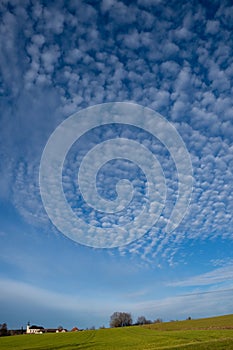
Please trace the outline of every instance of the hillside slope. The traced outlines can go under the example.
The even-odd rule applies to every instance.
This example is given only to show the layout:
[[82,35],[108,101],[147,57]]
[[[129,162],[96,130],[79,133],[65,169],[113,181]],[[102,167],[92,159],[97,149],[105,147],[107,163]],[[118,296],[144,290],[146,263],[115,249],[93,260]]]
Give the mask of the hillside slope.
[[142,326],[138,326],[109,329],[91,330],[79,332],[73,332],[53,334],[27,335],[12,336],[0,338],[0,349],[3,350],[96,350],[160,350],[164,349],[171,350],[233,350],[233,315],[203,319],[186,321],[172,322]]

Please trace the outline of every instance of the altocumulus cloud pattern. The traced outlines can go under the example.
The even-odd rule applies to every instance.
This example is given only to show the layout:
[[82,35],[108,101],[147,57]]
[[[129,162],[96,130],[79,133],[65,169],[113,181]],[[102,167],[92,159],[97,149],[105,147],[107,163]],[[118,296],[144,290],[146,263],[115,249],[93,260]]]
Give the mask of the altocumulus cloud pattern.
[[131,103],[109,103],[92,107],[75,114],[62,123],[51,136],[43,153],[40,169],[40,189],[45,208],[49,216],[58,229],[73,240],[90,246],[103,248],[110,247],[115,247],[127,244],[139,238],[152,228],[159,218],[164,206],[166,195],[166,185],[163,171],[155,155],[139,142],[124,138],[114,138],[97,145],[87,153],[81,163],[78,176],[80,191],[86,203],[96,210],[110,213],[119,212],[132,202],[133,194],[133,187],[125,178],[116,183],[116,189],[117,196],[114,201],[103,199],[98,193],[96,184],[97,174],[106,163],[113,160],[122,158],[137,164],[146,177],[146,201],[138,204],[141,209],[141,214],[135,216],[125,225],[117,225],[116,223],[109,227],[98,227],[79,219],[72,210],[65,197],[62,182],[62,170],[66,155],[71,147],[84,133],[102,125],[121,124],[133,126],[153,135],[168,149],[175,163],[178,174],[178,194],[176,203],[164,231],[169,233],[179,225],[189,204],[192,190],[192,169],[190,157],[180,136],[174,127],[157,113],[147,108]]
[[[102,1],[98,4],[62,2],[44,4],[25,0],[20,3],[2,2],[1,50],[2,94],[1,105],[3,124],[1,138],[2,164],[1,193],[4,198],[9,196],[15,208],[26,221],[36,227],[45,226],[52,230],[41,202],[38,176],[41,153],[50,135],[57,126],[72,113],[95,104],[113,101],[134,101],[158,112],[174,125],[184,141],[192,160],[195,181],[190,209],[190,213],[182,223],[176,235],[171,235],[171,257],[176,251],[176,244],[184,239],[204,239],[223,237],[232,241],[232,166],[233,162],[232,149],[232,48],[231,7],[230,2],[225,4],[213,3],[207,5],[183,1],[166,4],[160,1],[139,1],[135,4],[119,1]],[[166,221],[175,202],[177,192],[174,163],[162,155],[160,145],[144,140],[145,145],[154,149],[165,173],[169,204],[162,215]],[[142,246],[146,254],[157,255],[157,251],[167,250],[167,238],[152,230],[145,245],[145,241],[131,247],[131,252],[139,252]],[[80,212],[66,180],[69,174],[64,173],[63,184],[69,191],[69,201],[78,216],[82,215],[96,225],[96,215],[86,217],[87,210]],[[98,220],[103,225],[111,225],[117,220],[110,216],[107,223],[99,213]],[[125,132],[127,139],[134,130],[128,128]],[[96,129],[96,138],[104,137]],[[69,165],[73,171],[72,159],[71,155]],[[118,171],[126,165],[121,162]]]

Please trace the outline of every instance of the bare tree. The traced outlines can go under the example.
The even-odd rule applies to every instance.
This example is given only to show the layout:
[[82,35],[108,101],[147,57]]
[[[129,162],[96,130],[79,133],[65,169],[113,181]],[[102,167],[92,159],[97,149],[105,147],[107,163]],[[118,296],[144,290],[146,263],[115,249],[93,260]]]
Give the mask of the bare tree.
[[120,312],[115,312],[111,315],[110,320],[110,327],[118,327],[131,326],[132,324],[132,318],[130,313]]
[[160,318],[157,318],[156,321],[155,319],[153,323],[162,323],[164,321]]
[[145,316],[139,316],[136,323],[137,325],[150,324],[153,322],[151,320],[147,320]]
[[8,334],[7,324],[5,323],[1,324],[0,325],[0,336],[7,336]]

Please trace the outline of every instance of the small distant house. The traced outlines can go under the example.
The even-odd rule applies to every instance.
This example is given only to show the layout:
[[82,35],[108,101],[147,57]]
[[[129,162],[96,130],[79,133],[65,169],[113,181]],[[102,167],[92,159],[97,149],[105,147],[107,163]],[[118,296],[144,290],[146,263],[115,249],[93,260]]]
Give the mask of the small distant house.
[[75,327],[74,328],[73,327],[71,331],[73,332],[76,332],[80,330],[76,327]]
[[45,333],[56,333],[57,332],[57,328],[47,328],[43,331],[45,331]]
[[62,327],[58,327],[58,330],[57,328],[56,333],[64,333],[68,332],[67,329],[66,329]]
[[30,323],[28,323],[26,331],[27,334],[40,334],[44,333],[44,328],[45,327],[39,326],[34,325],[30,326]]

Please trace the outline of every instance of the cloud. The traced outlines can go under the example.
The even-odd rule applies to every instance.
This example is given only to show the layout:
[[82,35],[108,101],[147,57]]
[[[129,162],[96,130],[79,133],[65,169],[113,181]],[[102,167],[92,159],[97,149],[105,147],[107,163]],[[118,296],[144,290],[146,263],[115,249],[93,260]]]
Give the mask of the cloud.
[[[77,294],[72,296],[64,295],[57,293],[41,288],[22,282],[11,280],[5,279],[1,279],[1,297],[2,301],[7,300],[12,300],[19,297],[24,305],[28,299],[28,303],[32,306],[33,304],[51,309],[57,309],[69,311],[73,311],[78,309],[82,312],[86,310],[86,303],[80,300],[84,298]],[[94,307],[92,305],[90,308]]]
[[219,21],[213,20],[209,20],[208,22],[207,20],[206,27],[206,32],[207,34],[211,34],[213,35],[218,33],[220,24]]
[[[146,256],[153,257],[162,250],[172,257],[182,239],[208,239],[220,236],[232,240],[232,176],[233,172],[232,139],[233,135],[231,85],[233,74],[231,23],[231,6],[213,4],[211,15],[204,5],[183,4],[181,8],[173,8],[160,1],[139,1],[131,5],[118,1],[103,1],[97,7],[82,2],[78,5],[71,1],[64,7],[62,2],[43,6],[39,3],[33,4],[25,2],[13,5],[10,12],[5,2],[0,3],[3,15],[0,36],[2,47],[0,58],[3,87],[1,91],[4,102],[2,117],[4,128],[1,132],[3,159],[7,165],[3,167],[4,178],[1,178],[1,193],[12,201],[23,217],[31,223],[46,222],[38,191],[38,170],[41,153],[47,139],[58,124],[72,113],[87,106],[108,101],[121,101],[130,100],[155,109],[173,122],[185,142],[193,161],[195,181],[192,201],[187,218],[177,233],[164,240],[164,233],[153,228],[146,238],[125,249]],[[170,169],[171,162],[164,157],[162,161],[167,178],[169,199],[162,215],[160,231],[166,225],[167,213],[174,202],[176,192],[174,172],[174,166]],[[168,241],[172,250],[167,249]],[[19,173],[14,171],[19,166]],[[96,223],[96,218],[90,217]]]
[[[17,322],[27,322],[29,316],[32,321],[35,320],[35,311],[37,316],[37,321],[41,322],[46,327],[52,327],[56,326],[53,322],[58,322],[58,318],[71,327],[75,322],[84,327],[90,327],[90,314],[91,316],[91,322],[98,326],[102,323],[108,325],[110,315],[116,310],[126,310],[131,313],[135,319],[140,313],[153,320],[161,317],[164,321],[172,319],[183,319],[189,317],[197,318],[231,313],[233,309],[232,296],[232,289],[215,291],[208,293],[196,293],[158,299],[152,299],[141,302],[136,300],[144,295],[143,291],[127,297],[131,300],[129,301],[119,299],[121,298],[114,299],[114,306],[110,297],[103,294],[101,297],[95,295],[95,301],[91,301],[91,293],[85,297],[80,295],[78,291],[73,294],[64,294],[37,287],[29,284],[8,279],[1,279],[1,292],[0,299],[3,305],[2,312],[2,316],[9,324],[13,324],[17,327]],[[11,319],[11,315],[7,314],[6,309],[9,304],[14,307],[14,318]],[[20,312],[22,307],[24,310],[24,317],[19,320],[15,315]],[[46,320],[42,313],[49,311],[50,316],[46,315]],[[15,301],[21,300],[20,304]]]
[[177,319],[183,319],[189,317],[197,318],[227,314],[231,313],[233,309],[232,294],[232,289],[226,290],[214,291],[210,293],[195,293],[188,295],[183,295],[172,297],[165,298],[161,300],[157,300],[146,302],[138,303],[135,306],[134,311],[138,314],[142,312],[152,319],[158,317],[164,320]]
[[227,264],[227,266],[218,268],[206,273],[195,276],[193,276],[185,280],[182,280],[170,283],[169,285],[174,286],[186,287],[191,286],[197,286],[214,285],[218,284],[223,283],[233,282],[233,265],[231,264]]
[[[8,327],[16,328],[24,322],[24,328],[29,319],[30,321],[37,323],[41,323],[45,327],[58,327],[57,323],[62,322],[64,326],[70,328],[77,324],[79,328],[92,326],[93,324],[100,325],[104,323],[108,326],[108,320],[111,313],[111,301],[107,302],[100,298],[98,303],[96,303],[96,294],[95,297],[95,301],[92,302],[90,295],[85,297],[77,291],[71,295],[72,294],[63,294],[45,289],[26,283],[8,279],[1,279],[1,294],[0,299],[3,306],[1,313],[1,317],[7,322]],[[12,315],[11,310],[15,310]],[[17,303],[19,299],[21,303]]]

